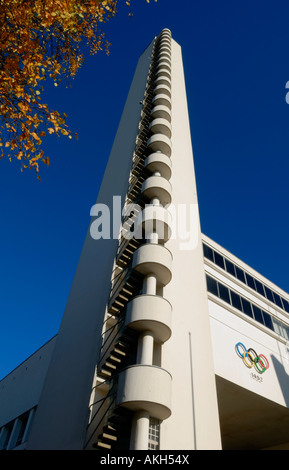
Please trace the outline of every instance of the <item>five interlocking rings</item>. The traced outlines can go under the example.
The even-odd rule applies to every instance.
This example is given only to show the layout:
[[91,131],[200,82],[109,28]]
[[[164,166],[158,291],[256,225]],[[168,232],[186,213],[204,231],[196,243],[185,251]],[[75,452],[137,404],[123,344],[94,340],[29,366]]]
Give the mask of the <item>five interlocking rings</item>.
[[267,359],[263,354],[257,355],[257,354],[254,349],[250,348],[247,350],[245,346],[240,342],[236,344],[235,348],[238,355],[243,361],[246,366],[246,367],[251,368],[254,366],[257,372],[261,374],[265,372],[269,367],[269,363]]

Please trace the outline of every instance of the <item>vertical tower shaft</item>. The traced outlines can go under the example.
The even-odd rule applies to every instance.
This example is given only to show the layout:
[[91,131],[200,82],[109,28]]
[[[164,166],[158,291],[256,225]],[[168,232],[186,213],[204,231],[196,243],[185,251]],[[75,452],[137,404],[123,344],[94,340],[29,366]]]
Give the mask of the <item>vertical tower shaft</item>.
[[[102,404],[94,412],[88,439],[97,448],[122,448],[125,444],[131,449],[165,448],[170,449],[220,449],[220,436],[209,320],[194,169],[180,47],[172,40],[170,30],[164,29],[154,42],[136,143],[126,199],[128,209],[124,218],[116,257],[112,290],[105,319],[104,344],[110,336],[110,347],[106,348],[97,367],[93,403]],[[199,367],[199,354],[206,358],[206,370]],[[120,435],[130,435],[130,441],[117,443]],[[121,346],[123,355],[117,364],[113,361]],[[103,414],[99,410],[109,398],[110,404]],[[152,428],[159,439],[149,439]],[[105,384],[99,381],[100,376],[105,379]],[[183,427],[184,433],[176,432]]]
[[[61,326],[28,446],[32,449],[193,449],[216,449],[220,447],[219,425],[213,361],[196,189],[181,51],[168,29],[164,29],[140,57],[109,160],[97,202],[92,211],[93,218],[83,249]],[[105,234],[100,235],[100,226],[108,223]],[[189,210],[189,219],[183,214]]]

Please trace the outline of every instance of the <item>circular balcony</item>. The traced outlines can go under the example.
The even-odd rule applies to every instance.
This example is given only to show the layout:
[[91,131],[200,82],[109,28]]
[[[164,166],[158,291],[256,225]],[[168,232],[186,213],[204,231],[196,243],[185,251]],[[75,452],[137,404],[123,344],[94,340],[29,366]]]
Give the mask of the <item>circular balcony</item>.
[[133,411],[144,410],[154,417],[161,420],[168,418],[171,414],[171,386],[172,378],[169,372],[164,369],[156,366],[138,364],[128,367],[120,372],[118,378],[118,385],[116,401],[117,405],[121,405]]
[[171,52],[165,51],[159,51],[158,56],[158,62],[159,62],[163,60],[167,60],[170,64],[171,62]]
[[171,136],[171,126],[170,122],[165,119],[161,118],[157,118],[152,121],[149,126],[149,130],[154,134],[159,134],[157,133],[163,134],[169,138],[170,140]]
[[[158,54],[158,56],[159,58],[162,53],[167,54],[170,59],[171,57],[171,43],[166,40],[162,40],[159,47]],[[168,49],[164,50],[165,46]]]
[[171,65],[163,60],[159,61],[157,66],[157,70],[164,69],[168,70],[170,73],[171,69]]
[[161,94],[165,94],[166,95],[170,98],[171,98],[171,87],[165,84],[158,84],[154,89],[153,91],[155,95]]
[[144,231],[145,235],[144,235],[147,239],[152,232],[157,233],[158,236],[158,240],[165,242],[171,237],[172,231],[172,220],[170,212],[162,206],[158,205],[154,205],[146,205],[144,209],[139,213],[138,218],[136,224],[138,229]]
[[161,68],[156,71],[156,77],[162,76],[166,76],[167,78],[171,79],[171,74],[170,69],[166,68]]
[[172,34],[168,33],[165,32],[161,34],[160,37],[160,41],[164,40],[165,39],[171,41],[172,39],[171,35]]
[[158,53],[159,54],[158,57],[163,53],[169,54],[169,58],[172,59],[172,54],[170,40],[169,42],[166,38],[165,40],[162,40]]
[[171,51],[167,45],[163,45],[160,50],[158,56],[159,60],[160,62],[160,60],[163,56],[168,58],[170,60],[170,64],[171,62],[172,56]]
[[171,169],[172,165],[171,160],[167,155],[163,154],[160,152],[154,152],[156,153],[151,153],[146,159],[144,163],[144,167],[148,170],[153,173],[158,172],[167,180],[171,179],[171,174],[172,170]]
[[172,306],[167,300],[160,296],[154,295],[141,295],[136,297],[127,304],[127,308],[125,322],[126,326],[138,331],[151,331],[156,341],[163,343],[169,339],[172,333],[171,328]]
[[155,85],[156,87],[160,85],[166,85],[170,90],[171,88],[171,81],[168,77],[164,76],[159,76],[155,81]]
[[161,176],[150,176],[143,182],[142,187],[142,194],[150,200],[156,199],[155,198],[159,199],[161,206],[165,206],[171,203],[172,198],[171,193],[172,190],[170,182]]
[[171,142],[169,138],[165,135],[161,134],[154,134],[148,139],[147,144],[148,148],[153,152],[155,152],[159,151],[170,157],[172,152]]
[[160,39],[162,39],[160,40],[167,39],[171,41],[171,33],[169,32],[163,32],[162,34],[161,32]]
[[171,54],[167,52],[163,51],[159,53],[158,57],[158,61],[160,62],[164,60],[165,61],[170,64],[171,64]]
[[150,114],[153,119],[160,118],[166,119],[167,121],[171,122],[171,113],[170,109],[167,106],[159,105],[153,108]]
[[153,97],[152,101],[152,105],[155,106],[161,105],[163,106],[167,106],[170,110],[171,108],[171,101],[170,97],[165,94],[161,93],[158,94]]
[[171,264],[172,266],[172,256],[170,251],[165,247],[161,245],[157,244],[148,243],[141,246],[134,252],[132,264],[133,269],[141,274],[145,276],[149,274],[154,274],[156,277],[159,284],[164,286],[168,284],[172,277]]
[[162,41],[159,49],[159,53],[166,52],[171,55],[171,47],[170,43],[166,42],[168,41],[164,42]]
[[165,46],[167,46],[171,48],[171,39],[169,37],[165,36],[162,39],[161,37],[160,47]]

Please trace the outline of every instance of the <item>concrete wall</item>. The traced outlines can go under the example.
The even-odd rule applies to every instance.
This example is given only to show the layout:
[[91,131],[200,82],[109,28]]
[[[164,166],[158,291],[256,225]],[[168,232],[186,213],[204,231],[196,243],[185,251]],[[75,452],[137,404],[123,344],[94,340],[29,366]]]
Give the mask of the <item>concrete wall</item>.
[[172,305],[172,337],[163,345],[162,366],[172,374],[172,415],[161,424],[161,449],[219,449],[221,445],[213,359],[203,258],[196,185],[185,86],[181,49],[176,42],[172,40],[172,179],[172,204],[178,212],[179,204],[187,208],[187,224],[186,229],[190,234],[185,240],[179,229],[182,218],[179,213],[175,225],[177,229],[166,245],[173,255],[172,269],[173,273],[172,281],[164,288],[164,296]]
[[[274,334],[269,334],[261,330],[258,326],[254,326],[216,303],[209,301],[210,309],[212,336],[214,353],[215,368],[216,374],[238,385],[284,406],[289,406],[289,390],[288,386],[289,372],[289,357],[287,345],[282,341],[278,340]],[[259,374],[254,368],[250,369],[245,366],[242,360],[237,354],[235,350],[235,345],[240,342],[243,343],[247,349],[251,348],[255,350],[258,355],[262,354],[269,360],[269,367],[263,374]]]
[[28,358],[14,370],[0,381],[0,427],[11,421],[37,405],[39,401],[45,378],[50,362],[56,340],[56,336],[47,343]]
[[[263,325],[252,319],[216,297],[209,295],[209,302],[215,369],[216,374],[232,382],[275,402],[288,407],[289,403],[289,391],[288,387],[289,371],[289,352],[288,341]],[[252,290],[243,283],[232,277],[215,265],[206,260],[206,272],[240,295],[270,314],[272,318],[283,322],[288,325],[289,314],[271,303],[264,297]],[[203,236],[204,241],[214,249],[245,271],[283,297],[288,300],[288,294],[286,293],[245,263],[207,237]],[[235,351],[235,345],[239,342],[243,343],[247,349],[251,348],[255,350],[258,355],[262,354],[269,360],[269,368],[265,373],[259,374],[254,368],[250,369],[246,367]]]
[[[256,326],[253,325],[214,302],[210,302],[210,308],[212,335],[214,352],[215,368],[216,374],[238,385],[284,406],[289,406],[289,391],[288,387],[289,371],[289,360],[288,347],[285,342],[273,334],[266,333]],[[247,349],[251,348],[255,350],[258,355],[262,354],[269,360],[269,368],[263,374],[259,374],[254,368],[250,369],[246,367],[235,351],[235,345],[240,342],[243,343]]]
[[[109,294],[112,269],[118,241],[114,239],[106,239],[94,240],[88,231],[64,314],[51,363],[28,444],[28,449],[79,449],[83,447],[88,417],[88,407],[95,367],[98,357],[104,313]],[[112,209],[113,196],[122,196],[122,203],[127,190],[129,175],[141,111],[140,102],[143,98],[152,49],[152,43],[144,52],[140,58],[118,129],[98,197],[97,202],[105,204]],[[119,232],[120,220],[117,227]]]

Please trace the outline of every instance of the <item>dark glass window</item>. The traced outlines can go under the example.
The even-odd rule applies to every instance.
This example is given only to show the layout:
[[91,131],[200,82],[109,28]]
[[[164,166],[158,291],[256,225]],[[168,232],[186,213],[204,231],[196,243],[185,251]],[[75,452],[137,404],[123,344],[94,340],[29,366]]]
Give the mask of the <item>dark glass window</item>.
[[218,296],[217,282],[212,278],[208,276],[207,277],[207,287],[209,292],[217,296]]
[[226,269],[227,272],[235,277],[236,277],[235,267],[233,263],[226,259],[225,261]]
[[260,308],[254,305],[253,306],[254,317],[257,322],[264,324],[264,322],[262,312]]
[[274,331],[274,329],[271,317],[267,312],[262,311],[263,316],[265,325],[270,329]]
[[214,252],[215,262],[215,264],[222,268],[223,269],[225,269],[224,259],[223,256],[216,252]]
[[213,262],[214,262],[213,251],[211,248],[204,244],[203,245],[203,249],[204,255],[205,257]]
[[287,312],[289,313],[289,302],[283,298],[282,299],[282,300],[284,308],[286,311]]
[[251,317],[253,317],[252,309],[251,307],[251,303],[245,299],[243,298],[241,298],[243,310],[243,312],[247,315]]
[[[283,325],[279,328],[278,324],[275,320],[274,325],[271,315],[266,312],[239,295],[236,292],[232,291],[225,286],[215,280],[208,275],[206,275],[207,285],[208,292],[210,292],[244,313],[264,325],[271,330],[276,332],[279,334],[289,338],[289,329],[287,326]],[[282,298],[284,304],[289,306],[289,302]],[[265,285],[264,289],[268,289]],[[269,288],[269,292],[273,293],[272,292]],[[286,329],[286,335],[284,332]],[[274,295],[278,295],[274,293]]]
[[221,299],[228,303],[230,303],[229,289],[223,285],[221,284],[219,284],[219,294]]
[[5,426],[7,434],[6,432],[6,435],[5,440],[3,446],[3,450],[5,450],[7,446],[12,432],[13,427],[13,423],[15,422],[13,422],[9,423],[9,424]]
[[255,279],[256,288],[257,292],[263,296],[265,296],[264,288],[263,284],[259,281]]
[[238,267],[237,266],[235,267],[236,271],[236,275],[238,279],[244,283],[246,283],[245,278],[244,271]]
[[282,301],[281,302],[281,297],[277,294],[274,292],[273,294],[276,305],[277,305],[281,308],[283,308]]
[[264,286],[265,292],[268,300],[272,302],[274,302],[273,293],[267,286]]
[[236,293],[232,291],[229,293],[231,294],[231,298],[233,307],[234,307],[239,310],[242,311],[241,299],[239,295]]
[[16,445],[20,445],[22,442],[22,441],[27,424],[28,420],[28,413],[21,418],[21,425],[17,440]]
[[246,274],[247,285],[251,288],[255,290],[256,290],[255,281],[253,277],[247,273]]

